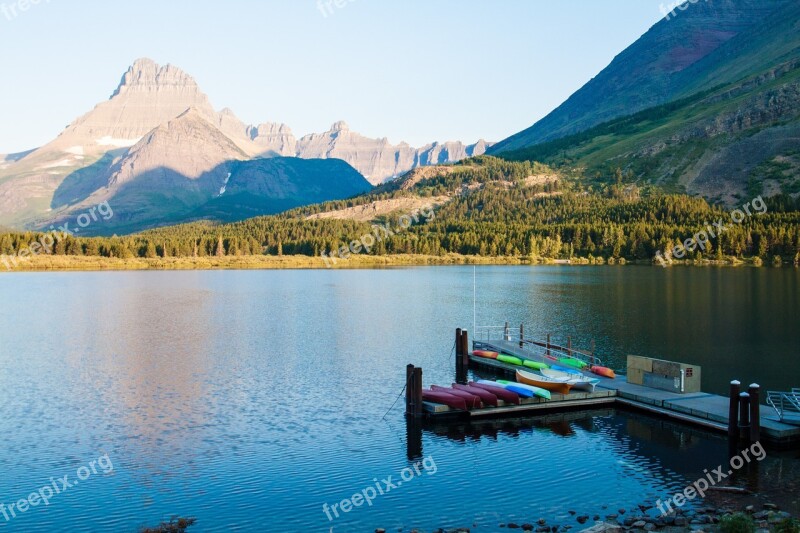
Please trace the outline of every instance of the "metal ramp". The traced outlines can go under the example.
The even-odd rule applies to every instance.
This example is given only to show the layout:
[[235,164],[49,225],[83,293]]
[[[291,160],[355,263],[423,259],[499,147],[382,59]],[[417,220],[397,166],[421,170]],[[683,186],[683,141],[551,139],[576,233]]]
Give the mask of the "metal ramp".
[[800,388],[793,388],[791,392],[768,391],[767,398],[767,402],[777,413],[780,421],[787,424],[800,425]]

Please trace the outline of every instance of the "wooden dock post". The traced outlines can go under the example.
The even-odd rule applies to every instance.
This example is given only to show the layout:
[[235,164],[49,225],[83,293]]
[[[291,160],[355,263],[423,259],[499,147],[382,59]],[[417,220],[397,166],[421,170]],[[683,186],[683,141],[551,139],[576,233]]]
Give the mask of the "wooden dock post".
[[457,358],[461,355],[461,350],[462,346],[461,344],[462,332],[461,328],[457,328],[456,331],[455,336],[456,334],[455,341],[455,351]]
[[750,441],[753,443],[760,441],[760,386],[753,382],[749,387],[748,391],[750,398]]
[[423,413],[422,396],[423,385],[422,378],[422,368],[414,367],[414,383],[415,387],[414,404],[414,418],[421,418]]
[[739,416],[739,433],[740,439],[745,440],[743,441],[749,440],[750,434],[750,396],[746,391],[739,394],[739,404],[740,409]]
[[524,325],[522,324],[520,324],[520,338],[519,347],[522,348],[524,347]]
[[567,350],[568,356],[572,357],[572,347],[571,336],[568,336],[567,339]]
[[548,332],[546,342],[546,355],[549,357],[551,355],[550,348],[550,335]]
[[506,341],[510,341],[511,339],[510,333],[509,322],[505,322],[504,333],[504,340]]
[[728,435],[730,440],[737,440],[739,433],[737,424],[739,413],[739,395],[741,391],[741,383],[737,380],[730,381],[730,388],[729,392],[730,396],[728,430]]
[[591,341],[591,362],[593,366],[595,363],[595,341],[593,338]]
[[406,416],[417,418],[421,417],[423,412],[422,399],[422,369],[409,364],[406,369]]
[[406,416],[413,416],[413,408],[414,386],[413,381],[414,369],[414,365],[410,364],[406,368],[406,391],[405,395],[406,403],[406,410],[405,412]]
[[469,355],[471,351],[469,347],[469,335],[467,330],[462,330],[461,337],[461,350],[462,362],[467,364],[464,366],[468,366],[469,360]]

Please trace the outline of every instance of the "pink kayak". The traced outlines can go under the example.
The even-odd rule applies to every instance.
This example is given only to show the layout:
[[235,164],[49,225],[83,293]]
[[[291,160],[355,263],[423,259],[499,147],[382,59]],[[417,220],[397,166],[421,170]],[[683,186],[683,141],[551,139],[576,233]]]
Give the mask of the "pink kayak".
[[422,396],[424,401],[446,405],[454,409],[468,411],[466,402],[464,399],[449,393],[426,390],[423,389]]
[[479,397],[484,405],[497,407],[497,396],[487,390],[467,385],[457,384],[453,383],[452,388],[469,393]]
[[469,386],[480,388],[489,391],[497,397],[505,402],[517,405],[520,405],[520,398],[515,392],[499,387],[481,384],[474,382],[470,382]]
[[464,399],[469,408],[482,408],[482,403],[481,398],[478,396],[465,391],[435,385],[431,385],[431,390],[435,392],[442,392],[454,395]]

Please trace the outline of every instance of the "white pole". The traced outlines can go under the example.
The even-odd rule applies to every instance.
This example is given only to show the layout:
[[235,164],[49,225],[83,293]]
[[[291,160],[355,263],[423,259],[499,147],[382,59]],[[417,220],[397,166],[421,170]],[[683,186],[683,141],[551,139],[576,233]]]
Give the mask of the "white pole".
[[474,264],[473,269],[473,337],[477,334],[476,319],[476,267]]

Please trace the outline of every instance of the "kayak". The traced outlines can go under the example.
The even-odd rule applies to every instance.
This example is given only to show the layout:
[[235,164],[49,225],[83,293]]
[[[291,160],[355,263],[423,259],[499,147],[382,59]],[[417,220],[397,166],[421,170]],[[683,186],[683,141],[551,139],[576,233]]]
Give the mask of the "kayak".
[[479,397],[484,405],[489,406],[498,406],[497,396],[486,390],[476,387],[454,383],[452,385],[453,389],[464,391]]
[[563,359],[559,359],[559,363],[573,368],[582,369],[587,368],[588,364],[584,362],[577,359],[561,358]]
[[583,375],[576,375],[571,373],[550,369],[544,369],[539,372],[547,378],[571,384],[574,389],[583,390],[594,393],[595,387],[600,380],[595,378],[589,378]]
[[529,390],[539,397],[547,399],[551,399],[551,394],[548,390],[533,386],[521,383],[513,382],[505,380],[498,380],[497,382],[504,385],[511,385]]
[[503,387],[490,385],[486,385],[475,382],[470,382],[468,385],[481,388],[490,392],[500,399],[507,403],[518,405],[520,404],[520,399],[518,394]]
[[518,382],[546,389],[552,392],[563,394],[568,394],[572,386],[571,384],[551,379],[544,376],[532,374],[532,373],[521,370],[517,370],[517,380]]
[[499,354],[496,360],[503,362],[514,365],[518,366],[522,366],[523,364],[522,360],[517,357],[504,354]]
[[568,367],[564,367],[556,365],[552,365],[551,367],[553,370],[557,370],[579,376],[580,376],[584,375],[580,371],[573,368]]
[[617,377],[615,373],[612,369],[606,367],[596,366],[592,366],[590,370],[593,373],[597,375],[613,379]]
[[514,383],[506,385],[496,381],[484,380],[479,380],[478,383],[484,385],[501,387],[507,390],[515,393],[521,397],[526,398],[532,398],[536,394],[530,390],[520,387],[516,387]]
[[487,351],[483,350],[473,350],[472,355],[479,357],[490,359],[497,359],[499,354],[498,352]]
[[545,369],[550,367],[547,364],[539,362],[528,360],[524,360],[523,363],[524,366],[535,370],[540,370]]
[[482,402],[479,396],[463,391],[436,385],[432,385],[431,390],[435,392],[441,392],[454,395],[464,399],[469,408],[482,408]]
[[468,411],[466,402],[464,399],[449,393],[427,390],[423,389],[422,396],[424,401],[446,405],[454,409]]

